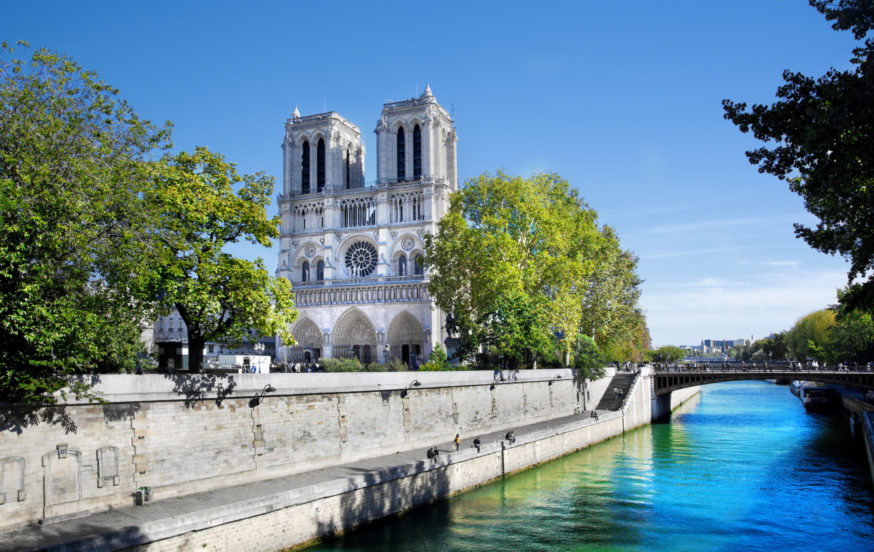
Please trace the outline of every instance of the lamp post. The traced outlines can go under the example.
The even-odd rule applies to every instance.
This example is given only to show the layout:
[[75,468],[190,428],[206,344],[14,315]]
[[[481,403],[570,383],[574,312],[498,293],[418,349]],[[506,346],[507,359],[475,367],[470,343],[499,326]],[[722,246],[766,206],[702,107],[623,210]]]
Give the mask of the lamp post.
[[400,394],[401,398],[405,398],[408,394],[409,390],[413,389],[412,388],[421,386],[421,384],[418,380],[414,379],[404,390],[402,390]]

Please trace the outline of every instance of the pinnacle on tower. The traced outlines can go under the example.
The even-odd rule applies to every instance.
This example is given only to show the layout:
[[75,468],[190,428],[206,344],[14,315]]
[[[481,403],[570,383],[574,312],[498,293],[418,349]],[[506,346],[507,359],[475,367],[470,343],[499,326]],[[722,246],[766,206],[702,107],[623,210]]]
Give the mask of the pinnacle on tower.
[[300,113],[298,107],[296,106],[293,112],[292,117],[295,118],[300,118]]
[[422,94],[421,98],[433,97],[433,94],[430,88],[430,84],[426,84],[426,88]]

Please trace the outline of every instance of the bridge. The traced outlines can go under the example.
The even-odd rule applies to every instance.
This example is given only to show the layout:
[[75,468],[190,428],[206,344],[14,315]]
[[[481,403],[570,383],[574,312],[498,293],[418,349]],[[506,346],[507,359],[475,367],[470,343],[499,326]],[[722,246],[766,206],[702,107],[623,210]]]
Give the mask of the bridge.
[[653,388],[655,395],[666,395],[672,391],[684,388],[728,381],[779,379],[813,381],[846,385],[866,390],[874,390],[874,373],[866,368],[846,368],[826,367],[822,368],[810,367],[791,367],[785,364],[775,365],[758,365],[744,366],[733,364],[711,364],[697,363],[689,366],[672,366],[658,365],[654,367],[653,378]]

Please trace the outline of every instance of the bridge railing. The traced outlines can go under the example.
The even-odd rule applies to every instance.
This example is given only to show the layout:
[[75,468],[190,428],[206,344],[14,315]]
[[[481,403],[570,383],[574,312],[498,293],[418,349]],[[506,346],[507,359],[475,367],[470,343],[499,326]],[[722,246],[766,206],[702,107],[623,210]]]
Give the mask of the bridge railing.
[[775,372],[784,373],[788,372],[799,373],[846,372],[867,373],[873,372],[871,364],[845,363],[830,366],[826,364],[806,363],[791,361],[757,362],[745,362],[728,361],[724,362],[698,362],[676,363],[653,363],[655,373],[713,372]]

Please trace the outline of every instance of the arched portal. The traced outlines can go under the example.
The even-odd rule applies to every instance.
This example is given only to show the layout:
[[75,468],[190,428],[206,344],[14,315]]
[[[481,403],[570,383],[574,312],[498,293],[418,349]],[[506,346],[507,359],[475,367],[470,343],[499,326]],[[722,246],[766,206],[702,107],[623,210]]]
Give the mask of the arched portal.
[[316,362],[321,355],[323,348],[323,342],[322,333],[318,326],[310,319],[305,317],[298,320],[290,330],[296,342],[294,346],[288,348],[286,362],[292,363],[309,362]]
[[396,316],[389,327],[388,336],[389,351],[392,358],[396,358],[408,364],[414,355],[421,362],[421,356],[424,350],[425,336],[421,323],[409,312],[405,311]]
[[364,364],[372,363],[375,359],[377,340],[375,328],[369,319],[362,311],[353,307],[345,312],[338,320],[333,331],[333,356],[347,358],[355,356]]

